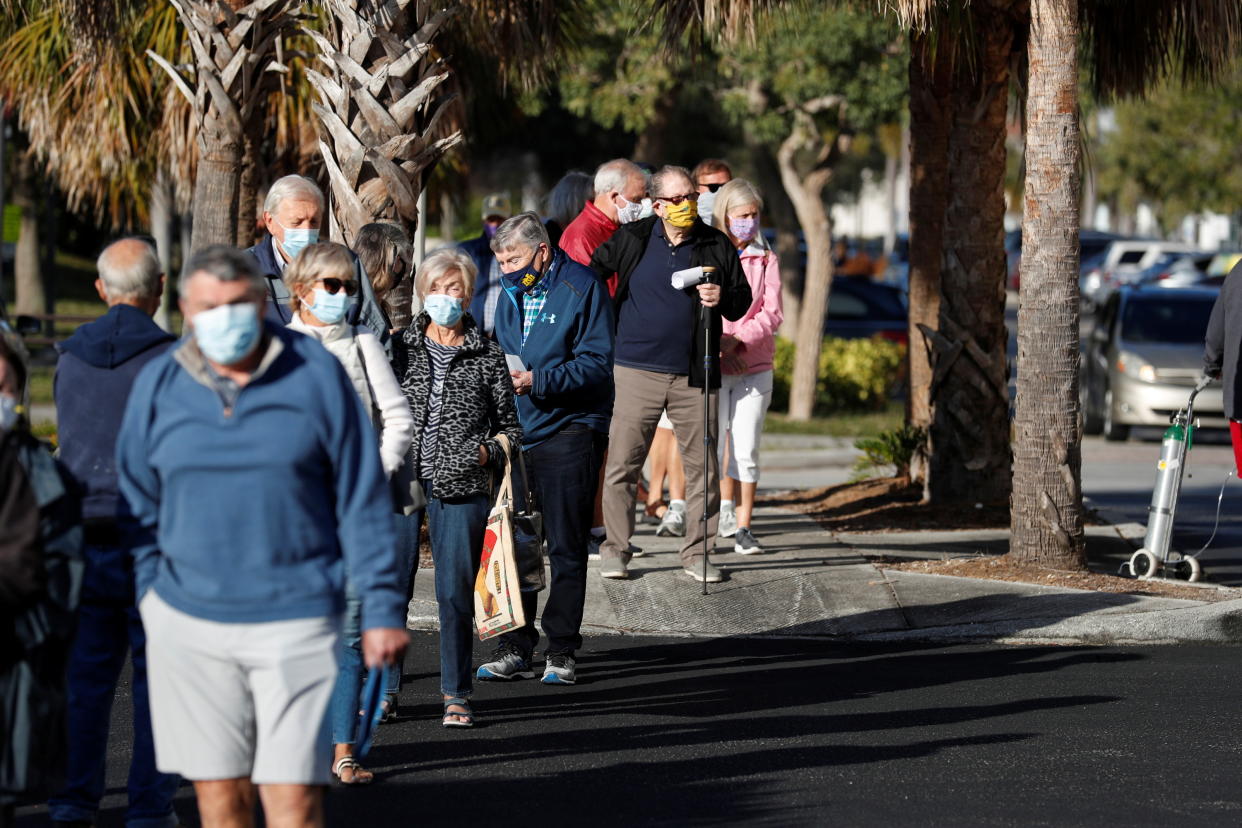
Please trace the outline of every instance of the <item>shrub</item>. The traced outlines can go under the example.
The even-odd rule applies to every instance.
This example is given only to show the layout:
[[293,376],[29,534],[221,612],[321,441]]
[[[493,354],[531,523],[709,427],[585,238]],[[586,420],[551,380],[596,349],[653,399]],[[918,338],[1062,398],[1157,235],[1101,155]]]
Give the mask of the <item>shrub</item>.
[[[843,339],[827,337],[823,341],[819,357],[819,378],[816,391],[815,413],[822,415],[850,411],[882,410],[900,382],[905,356],[905,346],[878,337],[867,339]],[[774,362],[774,381],[772,407],[778,410],[788,410],[790,385],[796,348],[791,341],[777,338]]]
[[925,442],[927,435],[925,429],[908,425],[904,425],[899,428],[884,432],[873,438],[861,438],[855,441],[855,447],[864,453],[856,460],[854,468],[856,478],[865,476],[870,472],[890,466],[895,467],[895,477],[908,477],[912,459],[915,453]]

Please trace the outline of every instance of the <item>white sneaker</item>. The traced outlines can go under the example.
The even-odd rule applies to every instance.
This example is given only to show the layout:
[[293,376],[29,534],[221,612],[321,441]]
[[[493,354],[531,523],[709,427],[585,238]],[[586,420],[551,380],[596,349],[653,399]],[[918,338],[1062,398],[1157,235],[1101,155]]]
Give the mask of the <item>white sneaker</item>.
[[679,504],[669,506],[656,532],[658,537],[684,537],[686,533],[685,518],[685,507]]
[[736,511],[732,508],[722,508],[719,515],[718,524],[718,536],[723,537],[732,537],[736,532],[738,527]]

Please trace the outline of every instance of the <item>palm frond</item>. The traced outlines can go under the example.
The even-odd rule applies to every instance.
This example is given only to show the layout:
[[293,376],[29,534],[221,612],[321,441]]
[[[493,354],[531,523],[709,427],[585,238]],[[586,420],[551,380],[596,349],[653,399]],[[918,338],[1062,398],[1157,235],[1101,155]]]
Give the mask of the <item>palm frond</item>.
[[1242,4],[1235,0],[1093,0],[1080,5],[1080,15],[1084,37],[1085,62],[1090,66],[1093,90],[1103,99],[1141,94],[1163,78],[1170,76],[1180,77],[1183,82],[1211,81],[1220,76],[1242,49]]

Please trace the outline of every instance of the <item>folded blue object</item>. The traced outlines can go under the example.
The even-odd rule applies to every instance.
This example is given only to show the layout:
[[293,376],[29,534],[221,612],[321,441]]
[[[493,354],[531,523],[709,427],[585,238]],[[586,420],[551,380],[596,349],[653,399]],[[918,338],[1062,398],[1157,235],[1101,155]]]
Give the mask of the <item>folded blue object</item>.
[[380,667],[374,667],[369,669],[367,678],[362,693],[362,707],[354,754],[355,758],[361,760],[369,752],[375,732],[383,716],[382,702],[385,695],[385,670]]

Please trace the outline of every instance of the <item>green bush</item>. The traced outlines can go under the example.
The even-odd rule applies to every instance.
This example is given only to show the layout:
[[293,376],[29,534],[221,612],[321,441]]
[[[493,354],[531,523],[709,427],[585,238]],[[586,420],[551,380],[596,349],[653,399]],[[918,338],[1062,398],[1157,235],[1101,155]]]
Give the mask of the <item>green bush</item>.
[[854,466],[855,478],[865,477],[872,471],[891,466],[895,468],[895,477],[908,477],[911,462],[916,451],[926,442],[927,433],[923,428],[907,425],[884,432],[873,438],[859,438],[853,445],[864,453],[856,461]]
[[[825,337],[821,346],[815,406],[815,413],[821,415],[843,412],[873,411],[883,410],[900,381],[904,370],[905,346],[878,337],[867,339],[844,339]],[[777,338],[774,362],[774,380],[772,408],[787,412],[795,351],[793,343],[785,339]]]

